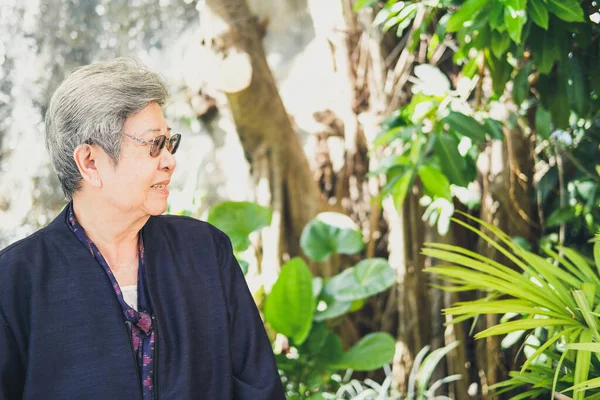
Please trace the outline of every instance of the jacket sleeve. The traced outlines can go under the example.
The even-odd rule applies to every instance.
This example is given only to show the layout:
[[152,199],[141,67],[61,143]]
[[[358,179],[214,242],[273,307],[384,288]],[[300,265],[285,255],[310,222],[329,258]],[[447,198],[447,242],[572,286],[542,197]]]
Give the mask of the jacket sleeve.
[[223,271],[224,284],[228,306],[230,330],[230,347],[233,369],[233,391],[235,400],[277,400],[285,398],[271,345],[264,328],[263,322],[247,285],[240,267],[233,254],[230,238],[223,234],[219,242],[221,267]]
[[24,382],[23,370],[17,350],[17,347],[11,330],[0,311],[0,400],[14,400],[21,399]]

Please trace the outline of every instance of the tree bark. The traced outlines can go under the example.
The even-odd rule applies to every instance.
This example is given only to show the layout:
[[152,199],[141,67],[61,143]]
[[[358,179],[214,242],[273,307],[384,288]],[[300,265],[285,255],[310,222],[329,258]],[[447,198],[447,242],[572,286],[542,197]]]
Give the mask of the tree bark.
[[[225,91],[239,136],[247,159],[251,166],[257,183],[263,180],[269,182],[269,193],[267,197],[273,206],[279,231],[279,249],[284,261],[289,257],[300,255],[299,239],[304,226],[321,211],[326,208],[301,145],[278,93],[275,81],[267,63],[261,40],[259,22],[253,17],[245,0],[207,0],[199,10],[204,47],[214,55],[206,61],[214,63],[213,70],[220,74],[221,89]],[[239,84],[239,76],[250,76],[248,84]]]
[[[505,98],[502,106],[492,112],[497,120],[514,121],[513,126],[504,130],[505,141],[492,141],[481,154],[478,164],[482,180],[481,220],[494,225],[513,237],[520,237],[531,243],[536,243],[539,230],[535,209],[533,179],[534,166],[532,138],[526,136],[516,123],[516,110],[509,99]],[[492,398],[486,388],[508,378],[508,373],[517,367],[516,348],[503,350],[500,345],[502,338],[494,335],[479,342],[477,346],[477,359],[480,370],[482,392],[485,398]],[[510,262],[484,241],[479,241],[478,252],[506,265],[511,266]],[[481,319],[478,330],[482,330],[497,324],[500,320],[498,315],[488,315]]]

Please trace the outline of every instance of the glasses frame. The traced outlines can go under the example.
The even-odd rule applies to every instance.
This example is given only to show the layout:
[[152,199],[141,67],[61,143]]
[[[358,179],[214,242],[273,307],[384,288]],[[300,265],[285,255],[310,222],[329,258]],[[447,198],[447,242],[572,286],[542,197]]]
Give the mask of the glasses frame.
[[150,144],[150,157],[157,157],[160,153],[160,149],[161,151],[164,146],[171,154],[175,154],[179,146],[181,139],[181,134],[173,134],[167,139],[166,135],[161,135],[157,136],[151,140],[147,141],[139,137],[123,133],[123,135],[145,146]]

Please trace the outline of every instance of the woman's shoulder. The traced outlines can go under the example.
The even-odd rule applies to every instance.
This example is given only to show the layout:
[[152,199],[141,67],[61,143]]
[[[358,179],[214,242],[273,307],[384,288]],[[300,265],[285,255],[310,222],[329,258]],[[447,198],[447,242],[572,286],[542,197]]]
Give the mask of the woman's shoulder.
[[0,251],[0,303],[2,303],[2,295],[9,295],[12,290],[20,290],[24,287],[29,287],[29,285],[24,283],[30,280],[35,273],[33,272],[41,265],[43,265],[44,253],[47,246],[45,238],[46,227],[28,236],[11,244]]
[[152,217],[143,229],[148,232],[155,234],[160,232],[171,237],[192,238],[197,238],[210,239],[218,241],[223,239],[224,233],[209,223],[198,219],[186,216],[170,215],[163,215]]
[[23,257],[26,257],[36,253],[38,249],[42,247],[44,239],[43,239],[46,228],[42,228],[26,237],[15,242],[0,250],[0,265],[6,265],[11,260]]

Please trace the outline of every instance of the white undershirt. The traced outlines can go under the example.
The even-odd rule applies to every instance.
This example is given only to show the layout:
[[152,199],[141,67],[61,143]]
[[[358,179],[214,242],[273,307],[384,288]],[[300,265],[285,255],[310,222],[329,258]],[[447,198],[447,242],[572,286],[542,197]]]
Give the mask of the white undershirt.
[[137,285],[129,285],[120,287],[122,292],[122,294],[125,302],[134,309],[137,310],[138,299],[137,298]]

